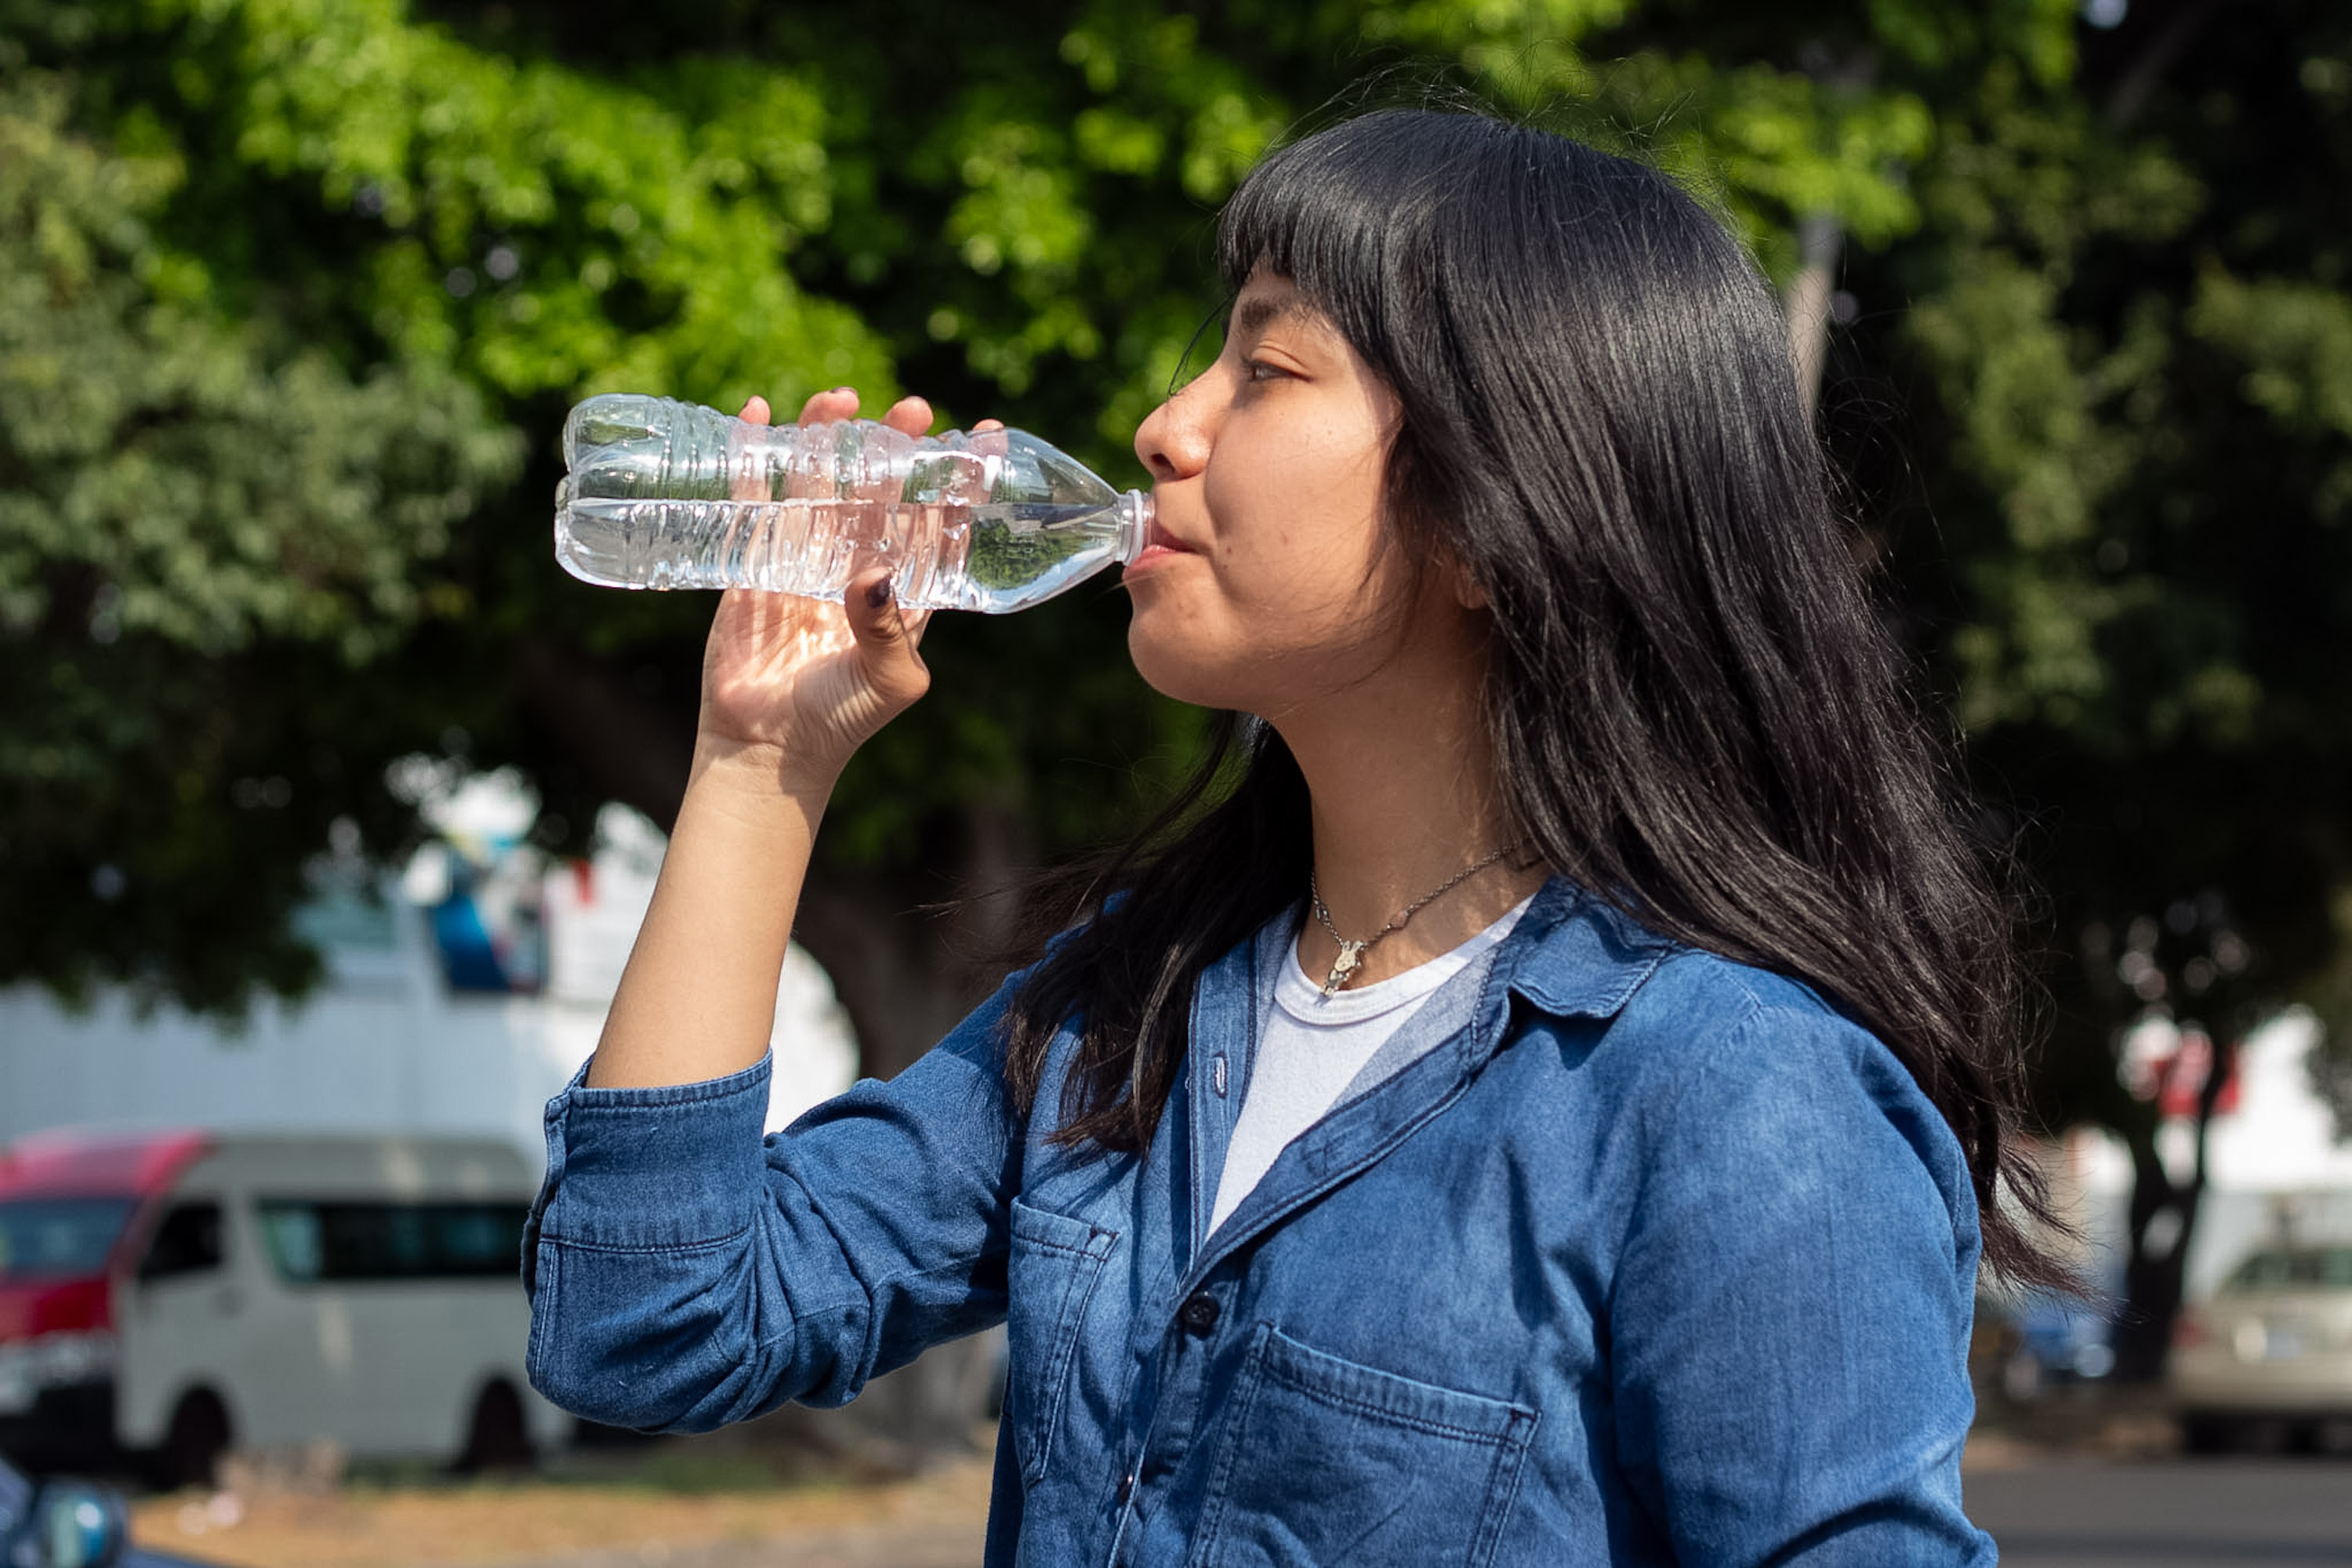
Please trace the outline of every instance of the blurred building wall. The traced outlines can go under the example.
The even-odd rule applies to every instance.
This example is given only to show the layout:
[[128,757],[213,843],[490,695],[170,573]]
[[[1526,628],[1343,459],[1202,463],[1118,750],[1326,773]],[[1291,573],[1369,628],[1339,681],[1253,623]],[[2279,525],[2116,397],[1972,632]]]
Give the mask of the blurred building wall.
[[[660,838],[648,827],[608,835],[593,861],[534,868],[537,956],[518,966],[525,991],[488,990],[436,937],[468,923],[450,920],[451,889],[446,876],[412,874],[373,900],[345,891],[322,893],[301,923],[327,961],[331,979],[303,1005],[258,1004],[241,1030],[165,1007],[141,1017],[124,993],[104,994],[79,1015],[31,986],[0,991],[0,1142],[44,1128],[194,1126],[230,1131],[349,1131],[482,1134],[509,1138],[535,1163],[543,1157],[542,1107],[590,1055],[659,867]],[[854,1074],[855,1047],[823,970],[795,947],[779,987],[771,1129],[846,1087]]]

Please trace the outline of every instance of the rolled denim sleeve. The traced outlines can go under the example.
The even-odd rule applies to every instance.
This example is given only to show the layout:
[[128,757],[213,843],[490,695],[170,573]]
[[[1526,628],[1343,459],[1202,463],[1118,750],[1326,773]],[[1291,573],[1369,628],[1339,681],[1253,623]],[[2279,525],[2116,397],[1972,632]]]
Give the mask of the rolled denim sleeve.
[[1974,1410],[1965,1362],[1979,1238],[1972,1193],[1958,1141],[1892,1055],[1869,1034],[1820,1010],[1759,1005],[1678,1068],[1643,1112],[1641,1184],[1611,1303],[1619,1458],[1639,1499],[1665,1527],[1683,1563],[1869,1568],[1991,1564],[1996,1552],[1961,1510],[1959,1458]]
[[982,1329],[1004,1316],[1008,1212],[1022,1143],[997,1066],[996,1033],[1006,994],[1001,991],[937,1047],[888,1083],[866,1080],[763,1140],[769,1063],[707,1082],[648,1089],[591,1089],[579,1078],[547,1105],[548,1173],[526,1234],[526,1280],[533,1305],[528,1363],[532,1384],[559,1405],[595,1421],[644,1429],[703,1430],[761,1414],[788,1400],[835,1405],[929,1346]]

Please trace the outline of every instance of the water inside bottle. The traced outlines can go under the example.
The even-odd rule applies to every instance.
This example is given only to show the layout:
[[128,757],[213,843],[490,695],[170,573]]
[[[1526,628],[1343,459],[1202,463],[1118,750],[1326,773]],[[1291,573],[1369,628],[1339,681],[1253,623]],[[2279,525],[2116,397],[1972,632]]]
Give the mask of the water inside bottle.
[[876,563],[890,565],[898,599],[909,609],[944,608],[1001,613],[1043,600],[1125,554],[1129,530],[1142,527],[1126,497],[1111,506],[1031,502],[966,507],[823,499],[666,500],[572,496],[559,489],[557,557],[572,574],[602,585],[652,589],[738,586],[838,599],[851,578]]

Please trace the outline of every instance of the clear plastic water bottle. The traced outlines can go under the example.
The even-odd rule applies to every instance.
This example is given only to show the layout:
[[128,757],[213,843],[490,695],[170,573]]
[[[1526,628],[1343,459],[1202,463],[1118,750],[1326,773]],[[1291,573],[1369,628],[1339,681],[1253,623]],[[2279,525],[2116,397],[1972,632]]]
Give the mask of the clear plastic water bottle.
[[1109,563],[1131,561],[1143,548],[1152,501],[1139,490],[1122,493],[1060,451],[1017,429],[913,437],[872,421],[763,426],[670,399],[615,394],[591,398],[571,411],[562,437],[568,474],[556,489],[557,560],[576,577],[603,585],[653,589],[742,587],[838,599],[851,577],[877,563],[891,566],[895,592],[903,606],[1009,613],[1050,598]]

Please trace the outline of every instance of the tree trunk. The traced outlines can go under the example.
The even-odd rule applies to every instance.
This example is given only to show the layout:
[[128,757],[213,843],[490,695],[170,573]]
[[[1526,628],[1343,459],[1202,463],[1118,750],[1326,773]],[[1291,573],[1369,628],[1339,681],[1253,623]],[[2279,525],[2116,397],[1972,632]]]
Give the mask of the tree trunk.
[[2134,1162],[2135,1180],[2130,1200],[2123,1309],[2114,1329],[2115,1376],[2118,1382],[2152,1383],[2161,1378],[2172,1325],[2180,1302],[2187,1236],[2197,1194],[2171,1182],[2156,1148],[2156,1124],[2132,1129],[2126,1136]]
[[2210,1124],[2234,1065],[2237,1043],[2215,1041],[2206,1080],[2200,1089],[2195,1117],[2195,1153],[2189,1179],[2176,1184],[2165,1169],[2156,1144],[2161,1120],[2154,1116],[2123,1131],[2134,1159],[2135,1181],[2129,1207],[2128,1254],[2125,1275],[2123,1309],[2113,1333],[2117,1382],[2153,1383],[2161,1380],[2175,1321],[2184,1299],[2186,1262],[2207,1177]]
[[[1843,238],[1843,226],[1833,211],[1820,209],[1802,215],[1797,230],[1800,268],[1788,285],[1783,302],[1789,326],[1791,358],[1802,403],[1809,416],[1815,414],[1825,371],[1836,276]],[[1866,48],[1843,55],[1817,38],[1800,47],[1799,57],[1807,73],[1824,88],[1838,93],[1861,93],[1874,80],[1874,59]]]
[[1804,217],[1799,227],[1800,268],[1786,291],[1785,309],[1790,329],[1791,354],[1801,395],[1809,415],[1816,408],[1825,367],[1837,262],[1842,247],[1842,228],[1833,214],[1816,213]]
[[643,814],[667,832],[673,826],[689,776],[694,743],[693,716],[648,701],[598,659],[539,637],[523,638],[516,650],[516,682],[531,718],[603,793]]
[[794,936],[829,973],[858,1041],[864,1072],[886,1079],[910,1064],[951,1029],[999,978],[993,963],[1009,942],[1018,912],[1018,881],[1034,858],[1018,811],[1007,805],[972,801],[934,826],[923,861],[908,868],[847,867],[820,856],[804,889]]

